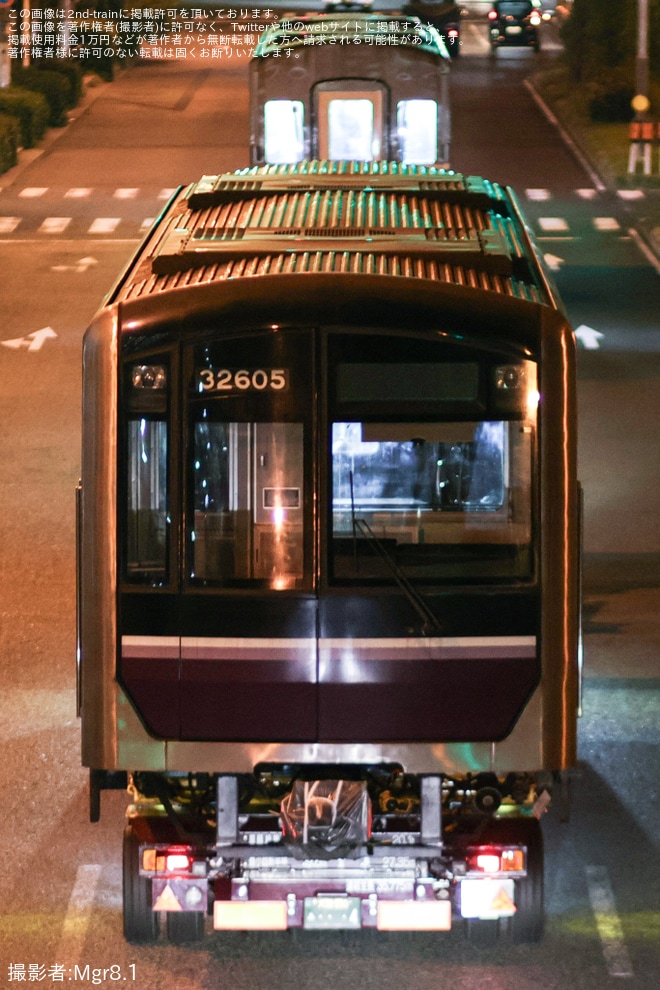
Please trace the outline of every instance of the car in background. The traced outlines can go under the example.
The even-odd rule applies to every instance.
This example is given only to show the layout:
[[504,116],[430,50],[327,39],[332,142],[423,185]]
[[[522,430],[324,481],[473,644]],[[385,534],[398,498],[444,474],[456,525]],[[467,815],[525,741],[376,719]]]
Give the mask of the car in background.
[[540,0],[495,0],[488,14],[489,28],[489,40],[493,51],[502,46],[523,46],[530,47],[538,52],[540,48],[539,27],[543,20]]
[[461,36],[461,26],[460,21],[462,14],[461,7],[453,0],[412,0],[403,6],[403,13],[410,16],[416,16],[421,20],[432,25],[442,37],[450,57],[455,58],[460,54]]

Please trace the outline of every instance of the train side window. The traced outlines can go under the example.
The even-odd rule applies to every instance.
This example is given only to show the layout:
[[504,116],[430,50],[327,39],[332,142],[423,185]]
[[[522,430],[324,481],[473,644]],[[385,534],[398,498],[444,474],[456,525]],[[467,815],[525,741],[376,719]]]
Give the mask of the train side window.
[[267,100],[264,105],[264,154],[266,163],[281,164],[300,162],[304,156],[304,106],[301,100]]
[[208,421],[202,418],[193,425],[193,505],[194,526],[191,534],[192,556],[191,577],[196,580],[232,586],[258,586],[278,590],[300,587],[303,579],[303,427],[301,423],[262,422],[258,423]]
[[167,475],[168,440],[167,422],[143,416],[128,421],[127,452],[128,462],[127,519],[127,547],[126,570],[128,580],[144,580],[159,575],[164,578],[167,570],[168,518]]
[[398,102],[397,107],[397,127],[402,162],[414,164],[432,164],[438,160],[438,106],[435,100],[425,99],[413,99]]

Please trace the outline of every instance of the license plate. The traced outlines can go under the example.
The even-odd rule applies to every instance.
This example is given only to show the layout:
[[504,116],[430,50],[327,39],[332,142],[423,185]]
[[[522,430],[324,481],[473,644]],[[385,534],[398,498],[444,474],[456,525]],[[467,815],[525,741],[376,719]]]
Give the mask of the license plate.
[[309,929],[361,929],[361,899],[356,897],[313,897],[304,899],[304,928]]
[[514,34],[519,34],[523,31],[521,26],[508,26],[505,30],[507,34],[516,35]]

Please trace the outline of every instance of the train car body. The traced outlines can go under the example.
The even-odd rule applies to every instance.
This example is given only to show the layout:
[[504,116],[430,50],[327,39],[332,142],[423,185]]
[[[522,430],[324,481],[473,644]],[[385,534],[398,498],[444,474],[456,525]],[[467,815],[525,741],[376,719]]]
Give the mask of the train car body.
[[92,818],[98,817],[100,790],[128,779],[134,798],[124,848],[124,920],[128,939],[151,941],[163,910],[173,939],[199,936],[208,907],[216,928],[356,927],[448,929],[455,918],[512,928],[517,938],[538,938],[542,927],[542,852],[537,820],[555,779],[575,762],[578,693],[578,503],[576,475],[574,338],[511,189],[442,169],[385,163],[307,162],[207,177],[176,193],[104,304],[84,340],[82,481],[79,493],[79,685],[83,762],[92,772]]
[[414,17],[350,13],[339,15],[304,15],[268,28],[261,37],[250,64],[251,163],[293,163],[308,159],[369,161],[383,159],[416,164],[448,164],[451,122],[449,98],[448,52],[436,29]]

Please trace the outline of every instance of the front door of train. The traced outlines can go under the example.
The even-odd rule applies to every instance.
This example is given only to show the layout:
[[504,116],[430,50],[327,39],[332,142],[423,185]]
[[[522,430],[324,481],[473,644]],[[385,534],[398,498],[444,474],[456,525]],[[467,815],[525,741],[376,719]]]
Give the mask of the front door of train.
[[206,337],[166,353],[126,361],[123,384],[129,395],[120,456],[127,464],[128,485],[123,497],[126,537],[120,605],[121,650],[119,677],[146,725],[155,735],[172,739],[232,741],[314,740],[317,732],[317,603],[314,591],[313,481],[315,416],[312,407],[314,372],[312,337],[310,331],[281,331],[275,326],[267,330],[225,335],[210,327]]

